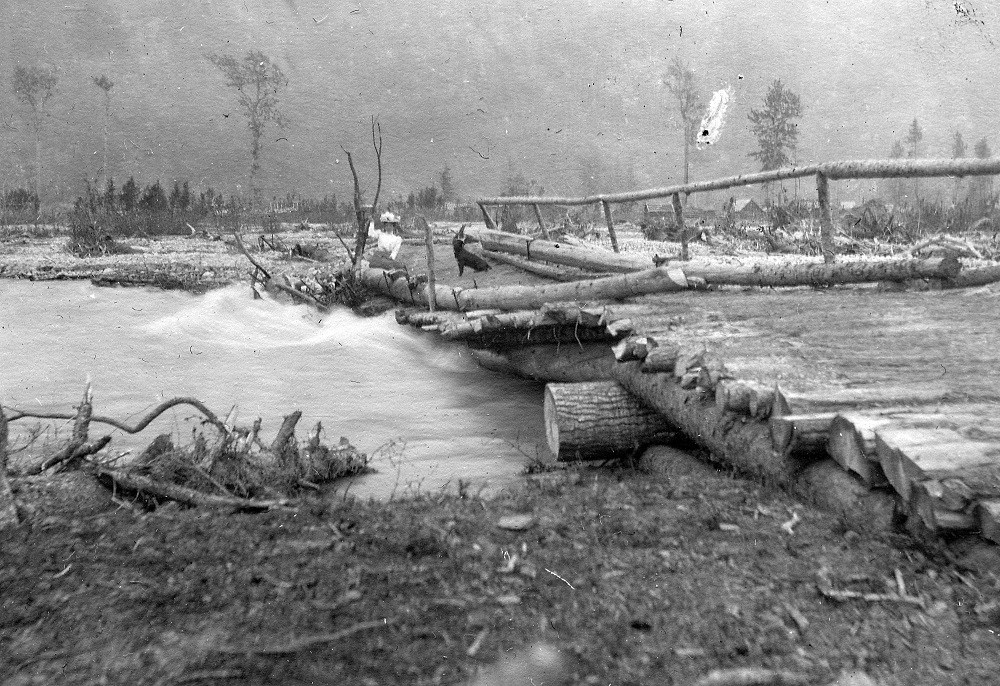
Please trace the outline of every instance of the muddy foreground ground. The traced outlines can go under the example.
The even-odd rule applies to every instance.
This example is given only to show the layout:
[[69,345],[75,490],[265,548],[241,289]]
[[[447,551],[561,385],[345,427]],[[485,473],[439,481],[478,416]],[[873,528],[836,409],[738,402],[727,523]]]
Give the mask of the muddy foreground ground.
[[[0,682],[7,684],[91,683],[130,684],[326,683],[335,684],[464,683],[481,673],[497,675],[500,658],[523,655],[541,641],[558,651],[558,668],[528,676],[536,683],[691,684],[718,668],[761,667],[794,672],[807,684],[830,684],[847,670],[866,674],[880,684],[992,684],[1000,679],[1000,585],[995,574],[962,570],[931,545],[919,545],[906,534],[851,531],[839,520],[763,485],[712,470],[668,450],[639,464],[563,470],[532,475],[491,501],[466,494],[433,494],[384,504],[312,496],[294,511],[233,515],[167,506],[152,511],[100,498],[85,474],[75,475],[73,495],[52,502],[39,495],[51,486],[15,477],[14,486],[28,505],[24,525],[0,535]],[[902,584],[910,600],[832,600],[820,590],[832,587],[893,596]],[[226,251],[220,266],[239,272],[238,258]],[[26,255],[2,254],[6,273]],[[521,675],[489,683],[527,683]]]

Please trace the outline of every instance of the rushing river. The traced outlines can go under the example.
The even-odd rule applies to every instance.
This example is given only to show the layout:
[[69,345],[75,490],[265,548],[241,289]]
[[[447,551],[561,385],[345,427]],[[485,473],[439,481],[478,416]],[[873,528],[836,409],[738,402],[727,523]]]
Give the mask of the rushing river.
[[[283,416],[299,408],[304,414],[297,428],[300,438],[320,420],[330,444],[345,436],[362,451],[373,455],[376,473],[356,479],[349,487],[354,496],[383,498],[415,491],[432,492],[462,480],[491,492],[514,479],[530,456],[546,456],[540,385],[480,370],[464,346],[442,343],[437,337],[398,325],[390,314],[368,320],[340,310],[321,316],[305,307],[252,299],[247,287],[235,286],[201,296],[149,289],[96,288],[87,282],[23,282],[0,279],[0,398],[5,405],[41,411],[72,411],[89,376],[93,386],[95,413],[133,421],[165,398],[194,395],[222,417],[235,405],[239,424],[248,426],[262,416],[265,442],[276,433]],[[139,450],[159,433],[171,431],[185,440],[195,424],[194,409],[182,405],[168,411],[135,438],[114,429],[111,451]],[[95,424],[93,436],[112,428]],[[392,440],[395,447],[377,450]]]

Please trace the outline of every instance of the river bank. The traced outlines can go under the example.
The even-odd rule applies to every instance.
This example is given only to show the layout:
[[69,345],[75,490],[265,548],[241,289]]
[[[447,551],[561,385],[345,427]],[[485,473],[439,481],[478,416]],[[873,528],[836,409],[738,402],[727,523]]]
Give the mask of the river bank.
[[[88,475],[77,473],[63,499],[50,501],[0,538],[0,677],[6,683],[461,683],[492,672],[499,657],[522,654],[537,642],[552,646],[559,657],[543,675],[547,683],[690,684],[718,669],[765,668],[799,678],[785,683],[830,684],[846,671],[859,671],[882,685],[992,683],[997,667],[999,590],[994,576],[957,568],[948,553],[893,532],[861,531],[759,483],[726,475],[677,451],[659,448],[638,464],[599,469],[580,467],[526,476],[487,496],[458,484],[458,490],[417,489],[388,503],[350,497],[322,498],[306,495],[294,511],[233,515],[168,506],[148,512],[119,497],[104,500]],[[486,274],[458,273],[448,245],[439,245],[441,281],[467,286],[536,280],[500,265]],[[176,255],[160,250],[157,264],[202,268],[195,250]],[[238,254],[216,247],[218,269],[247,270]],[[16,496],[30,500],[48,487],[16,476]],[[124,256],[97,257],[87,268],[113,269]],[[36,273],[46,272],[44,255],[18,257]],[[415,261],[423,246],[408,246]]]

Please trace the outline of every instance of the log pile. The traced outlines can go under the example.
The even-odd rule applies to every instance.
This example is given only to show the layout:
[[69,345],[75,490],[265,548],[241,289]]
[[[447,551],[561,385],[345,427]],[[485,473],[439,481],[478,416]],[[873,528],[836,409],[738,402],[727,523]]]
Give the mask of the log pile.
[[[905,282],[917,279],[933,279],[956,283],[962,267],[954,253],[922,259],[902,258],[832,262],[825,261],[789,260],[754,262],[735,260],[672,263],[683,270],[678,282],[687,282],[691,288],[700,285],[719,285],[769,287],[824,286],[847,284],[889,282]],[[505,259],[508,263],[561,280],[565,280],[558,269],[537,263],[541,261],[581,270],[627,273],[645,272],[658,265],[656,260],[647,256],[614,253],[564,242],[545,241],[526,236],[487,230],[469,231],[477,236],[485,249],[498,256],[504,253],[520,256],[527,259]]]
[[[643,270],[592,279],[534,286],[514,285],[466,289],[434,284],[434,300],[437,308],[467,312],[486,309],[513,310],[539,309],[550,303],[624,300],[640,296],[703,289],[707,284],[751,286],[828,286],[840,284],[904,281],[920,278],[953,279],[962,267],[954,256],[919,260],[908,259],[828,264],[820,263],[796,263],[765,266],[758,264],[713,264],[675,263]],[[404,270],[387,270],[368,267],[358,272],[364,286],[389,296],[405,304],[429,306],[428,279],[423,275],[413,276]]]
[[[889,527],[900,510],[925,531],[951,535],[979,532],[988,541],[1000,544],[1000,443],[975,439],[954,430],[920,428],[943,418],[897,411],[794,413],[782,389],[732,378],[724,363],[700,345],[636,334],[600,355],[595,345],[587,373],[570,380],[564,370],[565,357],[539,348],[529,357],[515,351],[493,351],[495,365],[539,379],[590,382],[550,384],[546,394],[546,425],[551,449],[561,459],[579,459],[627,451],[628,440],[617,440],[610,428],[630,406],[646,413],[652,407],[675,428],[711,451],[717,459],[786,486],[820,504],[841,512],[853,525],[863,529]],[[634,399],[608,403],[609,388],[625,388]],[[987,559],[996,559],[992,548],[985,553]],[[595,447],[591,453],[583,446],[590,441]]]
[[465,341],[473,348],[504,348],[520,346],[565,343],[583,344],[597,342],[613,343],[629,333],[630,329],[619,321],[604,323],[605,308],[591,308],[555,303],[537,310],[520,310],[505,312],[498,309],[475,310],[462,313],[451,311],[428,312],[414,309],[400,309],[396,311],[396,321],[400,324],[408,324],[426,331],[439,332],[446,340]]

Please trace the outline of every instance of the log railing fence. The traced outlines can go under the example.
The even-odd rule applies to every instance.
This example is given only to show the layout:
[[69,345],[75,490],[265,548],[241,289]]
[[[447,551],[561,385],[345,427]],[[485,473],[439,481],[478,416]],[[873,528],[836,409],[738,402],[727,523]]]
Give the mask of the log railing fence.
[[820,237],[824,260],[831,263],[834,259],[833,222],[830,204],[829,181],[870,178],[958,177],[1000,174],[1000,158],[980,159],[925,159],[849,160],[790,167],[705,181],[644,190],[578,197],[547,197],[519,196],[482,198],[477,200],[488,229],[497,230],[496,225],[487,210],[487,206],[532,205],[540,226],[544,228],[541,216],[540,205],[577,206],[599,204],[603,210],[614,252],[620,252],[613,222],[612,204],[625,203],[670,197],[677,225],[681,231],[682,259],[687,260],[687,233],[684,229],[683,212],[680,195],[688,196],[697,193],[813,176],[816,180],[820,217]]

